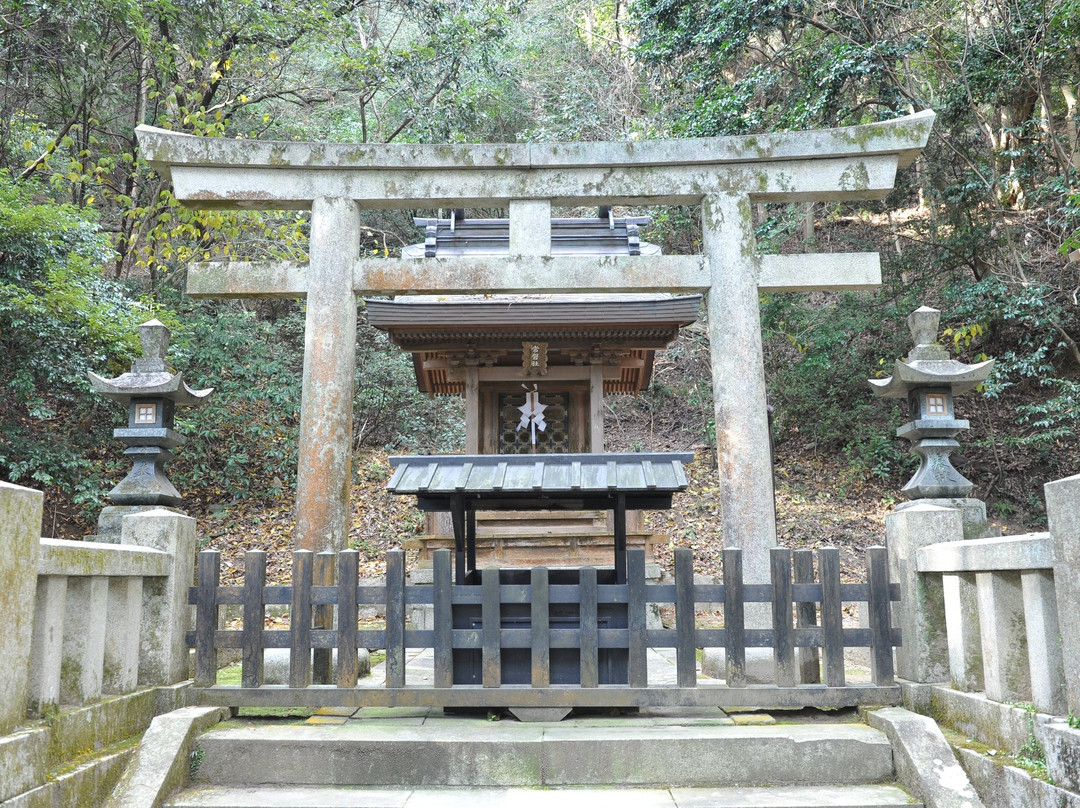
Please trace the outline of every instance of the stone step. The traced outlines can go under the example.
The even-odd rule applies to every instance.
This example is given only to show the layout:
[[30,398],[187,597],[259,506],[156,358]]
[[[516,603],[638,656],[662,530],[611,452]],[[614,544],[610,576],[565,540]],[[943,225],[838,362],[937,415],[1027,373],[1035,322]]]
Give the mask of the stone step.
[[696,787],[883,783],[894,780],[892,749],[884,734],[862,724],[784,724],[754,726],[699,723],[638,722],[616,718],[575,721],[570,725],[487,721],[473,717],[428,716],[420,719],[346,720],[342,724],[234,725],[207,732],[197,740],[203,754],[194,777],[195,784],[322,785],[426,788],[459,787],[564,787],[569,786]]
[[607,805],[631,808],[919,808],[923,803],[912,803],[906,792],[892,785],[851,785],[847,786],[641,789],[460,789],[390,790],[355,787],[207,787],[190,789],[166,804],[166,808],[575,808],[596,808]]

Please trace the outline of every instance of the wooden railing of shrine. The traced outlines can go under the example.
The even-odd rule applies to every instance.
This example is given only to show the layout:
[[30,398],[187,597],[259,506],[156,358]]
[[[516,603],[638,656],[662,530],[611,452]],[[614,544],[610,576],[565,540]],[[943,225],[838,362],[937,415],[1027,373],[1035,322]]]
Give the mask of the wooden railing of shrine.
[[[200,553],[198,582],[188,598],[196,607],[195,629],[187,637],[195,652],[194,696],[199,703],[226,706],[631,707],[654,706],[826,707],[900,703],[893,672],[893,647],[900,644],[899,630],[891,625],[891,601],[899,601],[899,586],[890,584],[886,549],[876,547],[866,550],[866,583],[841,583],[839,550],[830,547],[816,551],[818,580],[813,580],[813,551],[771,550],[771,584],[743,584],[741,550],[723,550],[723,584],[694,584],[692,550],[676,549],[674,584],[646,584],[644,551],[629,550],[627,584],[602,584],[594,568],[582,568],[575,584],[556,583],[546,567],[523,571],[528,583],[510,582],[493,569],[477,584],[454,584],[449,550],[436,552],[432,585],[406,585],[404,553],[388,551],[386,585],[359,586],[357,552],[337,553],[335,585],[315,586],[313,571],[329,555],[295,551],[291,586],[266,586],[266,553],[248,551],[243,586],[220,587],[220,554],[212,549]],[[745,661],[748,648],[771,648],[775,665],[774,685],[747,685]],[[288,686],[263,684],[263,649],[290,648],[290,673]],[[726,649],[726,681],[697,679],[696,648],[717,647]],[[434,649],[433,683],[406,684],[406,649]],[[648,648],[675,649],[675,684],[649,683]],[[357,648],[386,649],[384,685],[358,678]],[[844,649],[869,647],[872,683],[848,684],[845,673]],[[239,686],[216,685],[218,649],[241,649],[242,680]],[[646,628],[649,603],[674,604],[675,628]],[[435,617],[432,630],[411,629],[406,621],[407,606],[430,603]],[[698,627],[697,610],[702,603],[723,604],[723,628]],[[265,606],[277,604],[291,609],[288,630],[265,629]],[[850,602],[866,604],[869,625],[859,628],[843,626],[843,605]],[[358,606],[375,604],[385,615],[385,628],[359,629]],[[771,604],[771,628],[747,628],[747,604]],[[219,608],[229,605],[243,606],[242,629],[219,628]],[[329,649],[336,649],[337,665],[330,671]]]

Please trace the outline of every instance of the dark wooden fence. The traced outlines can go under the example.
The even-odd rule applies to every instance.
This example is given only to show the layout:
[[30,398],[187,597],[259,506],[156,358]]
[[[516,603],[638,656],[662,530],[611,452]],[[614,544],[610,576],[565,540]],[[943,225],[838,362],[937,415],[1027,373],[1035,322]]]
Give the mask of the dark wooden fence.
[[[294,552],[292,586],[266,586],[266,553],[252,550],[246,554],[244,586],[220,587],[220,554],[212,550],[200,552],[198,584],[189,593],[196,610],[195,630],[187,635],[195,653],[194,694],[201,703],[228,706],[622,707],[699,705],[756,707],[835,706],[900,703],[893,673],[893,646],[900,644],[899,630],[891,625],[890,602],[899,600],[899,586],[890,583],[886,550],[877,546],[866,551],[866,583],[841,583],[839,550],[818,549],[816,582],[813,551],[771,550],[771,584],[743,584],[741,550],[723,550],[723,584],[695,585],[691,550],[676,549],[674,584],[647,585],[643,550],[630,550],[626,584],[599,584],[596,569],[583,568],[576,584],[554,584],[546,567],[527,571],[528,583],[503,583],[497,573],[485,575],[480,585],[454,584],[449,550],[435,553],[433,585],[406,585],[404,555],[398,550],[387,552],[387,585],[359,586],[357,553]],[[358,686],[357,647],[386,650],[386,676],[384,686]],[[432,648],[434,655],[434,685],[406,685],[406,648]],[[774,685],[746,685],[746,649],[771,647],[775,671]],[[647,648],[674,648],[677,682],[665,685],[648,682]],[[696,648],[726,648],[726,682],[697,681]],[[290,648],[289,685],[263,685],[263,648]],[[845,673],[844,648],[869,647],[872,684],[848,684]],[[242,649],[242,685],[216,686],[218,648]],[[675,628],[647,629],[646,616],[649,603],[674,604]],[[431,604],[434,630],[409,629],[406,619],[408,605]],[[552,656],[574,655],[575,684],[552,683]],[[696,612],[700,603],[723,604],[723,628],[697,627]],[[771,628],[746,628],[746,604],[771,604]],[[385,616],[385,629],[358,629],[358,606],[375,605]],[[289,606],[289,630],[265,630],[265,606]],[[505,657],[527,655],[525,682],[504,683]],[[242,605],[244,626],[239,631],[219,628],[219,607]],[[843,627],[843,603],[865,603],[867,628]],[[458,684],[471,657],[477,663],[476,684]],[[617,683],[604,683],[604,659],[615,659]],[[552,620],[560,603],[576,617],[569,624]],[[337,666],[331,671],[329,649],[337,649]],[[602,619],[614,610],[616,621]]]

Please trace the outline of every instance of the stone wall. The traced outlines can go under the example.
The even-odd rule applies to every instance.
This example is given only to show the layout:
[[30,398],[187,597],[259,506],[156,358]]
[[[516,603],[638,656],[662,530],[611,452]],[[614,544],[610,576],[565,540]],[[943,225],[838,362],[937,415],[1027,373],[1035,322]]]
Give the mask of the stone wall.
[[0,778],[0,806],[80,806],[101,804],[122,772],[135,742],[155,715],[182,705],[186,687],[188,651],[185,640],[189,610],[187,596],[194,568],[195,539],[194,520],[173,512],[157,509],[125,517],[119,543],[93,543],[40,538],[42,494],[4,482],[0,484],[0,607],[10,626],[0,636]]

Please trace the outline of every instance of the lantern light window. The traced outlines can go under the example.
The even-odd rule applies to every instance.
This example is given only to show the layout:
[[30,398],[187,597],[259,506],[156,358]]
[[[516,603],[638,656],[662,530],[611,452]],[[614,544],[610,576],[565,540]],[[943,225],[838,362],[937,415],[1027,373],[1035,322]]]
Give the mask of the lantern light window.
[[157,405],[154,403],[142,403],[136,405],[135,424],[154,424],[157,420]]
[[948,415],[946,395],[941,394],[926,394],[926,412],[927,416],[944,417]]

